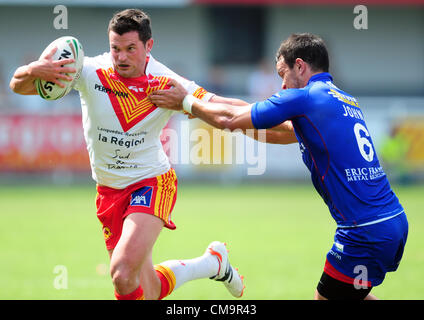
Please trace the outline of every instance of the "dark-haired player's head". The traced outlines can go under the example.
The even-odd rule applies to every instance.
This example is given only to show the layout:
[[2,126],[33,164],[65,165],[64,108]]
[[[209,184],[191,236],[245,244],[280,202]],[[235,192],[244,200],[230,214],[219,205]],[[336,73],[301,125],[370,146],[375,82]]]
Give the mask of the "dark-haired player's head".
[[300,88],[305,86],[311,75],[322,72],[329,72],[329,58],[326,46],[323,40],[318,36],[308,33],[302,33],[300,34],[291,34],[286,40],[282,42],[276,54],[277,71],[283,80],[283,89],[290,88]]
[[153,46],[153,42],[150,18],[146,13],[138,9],[127,9],[115,14],[109,22],[108,31],[111,57],[115,71],[119,73],[122,77],[129,78],[139,77],[145,75],[145,70],[147,58]]
[[150,18],[146,13],[141,10],[137,9],[126,9],[115,14],[111,19],[109,23],[108,30],[108,35],[112,31],[120,35],[132,31],[136,31],[138,34],[140,40],[145,44],[148,40],[152,38],[151,22]]

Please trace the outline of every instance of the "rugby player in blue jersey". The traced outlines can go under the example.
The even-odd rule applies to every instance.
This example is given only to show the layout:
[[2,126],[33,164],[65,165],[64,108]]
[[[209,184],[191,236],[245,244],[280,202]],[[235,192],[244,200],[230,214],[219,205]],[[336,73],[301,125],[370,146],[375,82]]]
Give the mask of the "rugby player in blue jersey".
[[285,144],[298,142],[304,163],[310,171],[313,185],[324,201],[337,225],[334,242],[326,257],[324,270],[315,292],[315,299],[377,299],[369,293],[373,287],[382,283],[386,273],[397,269],[402,256],[408,233],[408,222],[403,209],[391,187],[380,164],[362,112],[356,99],[334,85],[332,77],[329,73],[329,61],[327,49],[322,39],[314,35],[305,33],[292,35],[281,44],[276,56],[276,69],[282,80],[282,89],[267,100],[242,106],[234,106],[222,97],[215,98],[222,103],[205,103],[189,95],[177,82],[171,82],[175,89],[156,92],[150,98],[158,106],[178,110],[182,109],[216,127],[223,129],[267,129],[267,142]]

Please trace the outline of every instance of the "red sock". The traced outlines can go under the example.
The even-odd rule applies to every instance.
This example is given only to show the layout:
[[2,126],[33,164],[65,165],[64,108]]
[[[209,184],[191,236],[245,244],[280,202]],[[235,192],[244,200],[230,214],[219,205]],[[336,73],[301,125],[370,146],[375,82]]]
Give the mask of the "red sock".
[[115,290],[115,296],[117,300],[143,300],[144,298],[143,291],[140,284],[140,286],[132,292],[128,294],[122,295],[118,293]]
[[155,265],[154,267],[157,274],[161,282],[161,292],[159,297],[158,300],[161,300],[167,296],[171,294],[175,286],[175,276],[171,269],[167,267],[159,265]]

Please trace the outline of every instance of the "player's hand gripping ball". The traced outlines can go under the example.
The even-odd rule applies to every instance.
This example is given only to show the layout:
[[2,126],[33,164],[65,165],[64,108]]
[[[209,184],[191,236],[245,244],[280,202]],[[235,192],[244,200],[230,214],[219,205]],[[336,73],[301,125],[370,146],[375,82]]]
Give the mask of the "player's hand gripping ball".
[[72,81],[67,81],[61,82],[66,86],[63,88],[51,81],[47,81],[40,79],[36,79],[35,84],[38,93],[43,99],[50,100],[55,100],[63,97],[69,93],[80,76],[83,67],[84,53],[83,48],[80,42],[75,38],[71,36],[65,36],[57,39],[48,45],[41,55],[42,56],[51,51],[53,47],[57,47],[57,51],[53,55],[53,60],[74,59],[75,63],[67,64],[66,67],[72,67],[76,69],[76,73],[72,73],[66,74],[74,78]]

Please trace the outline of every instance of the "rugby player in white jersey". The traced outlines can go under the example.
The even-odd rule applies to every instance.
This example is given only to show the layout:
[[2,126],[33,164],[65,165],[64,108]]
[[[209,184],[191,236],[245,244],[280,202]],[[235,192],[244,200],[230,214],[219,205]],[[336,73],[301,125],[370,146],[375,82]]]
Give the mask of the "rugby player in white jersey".
[[[237,100],[223,98],[209,93],[194,83],[182,78],[154,59],[150,53],[153,43],[149,18],[142,10],[128,9],[114,15],[110,21],[108,30],[110,52],[91,58],[85,57],[82,73],[75,86],[80,93],[84,134],[89,155],[93,178],[97,183],[97,215],[102,224],[106,245],[111,258],[110,271],[117,299],[162,299],[187,281],[202,278],[210,278],[223,282],[233,296],[240,297],[244,289],[242,278],[229,262],[227,251],[223,243],[215,241],[210,244],[202,256],[189,260],[171,260],[155,265],[152,260],[153,247],[162,228],[176,229],[170,217],[176,200],[177,178],[160,143],[160,132],[175,112],[158,108],[148,99],[148,95],[155,90],[168,88],[168,78],[176,79],[193,96],[211,102],[242,103]],[[38,78],[64,86],[61,81],[71,81],[72,77],[64,74],[76,72],[74,68],[66,67],[73,59],[53,60],[54,49],[46,55],[38,60],[17,69],[10,83],[12,90],[18,94],[29,95],[38,94],[33,83]]]

